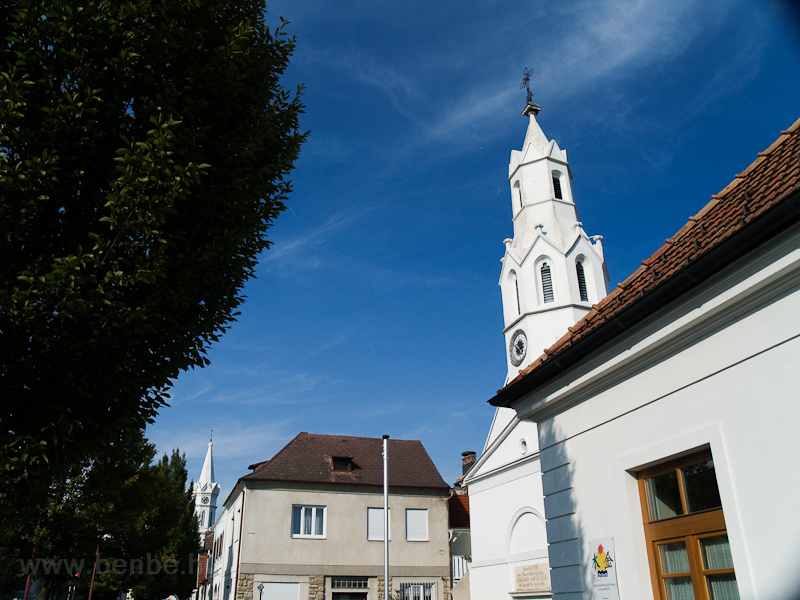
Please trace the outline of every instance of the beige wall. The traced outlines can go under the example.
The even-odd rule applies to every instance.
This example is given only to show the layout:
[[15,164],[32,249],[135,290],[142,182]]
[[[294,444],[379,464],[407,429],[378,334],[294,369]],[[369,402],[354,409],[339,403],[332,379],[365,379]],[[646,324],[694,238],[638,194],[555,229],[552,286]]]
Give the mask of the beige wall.
[[[354,486],[319,486],[313,490],[306,485],[301,488],[288,483],[248,483],[245,501],[245,516],[242,533],[241,572],[246,573],[299,575],[310,574],[376,576],[383,574],[383,541],[367,541],[367,508],[384,506],[381,488]],[[449,577],[447,501],[448,490],[392,490],[389,501],[390,511],[390,564],[392,576]],[[314,505],[326,507],[326,537],[322,539],[291,538],[291,513],[293,505]],[[429,542],[406,542],[405,508],[427,509]]]

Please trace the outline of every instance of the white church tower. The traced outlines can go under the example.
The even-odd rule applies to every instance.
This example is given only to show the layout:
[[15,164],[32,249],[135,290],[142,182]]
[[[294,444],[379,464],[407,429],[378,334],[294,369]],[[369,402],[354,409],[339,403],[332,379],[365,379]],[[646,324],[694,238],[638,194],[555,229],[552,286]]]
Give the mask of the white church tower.
[[198,518],[199,526],[199,531],[202,537],[214,524],[216,509],[217,498],[220,490],[219,484],[215,482],[212,451],[213,442],[209,441],[207,452],[202,469],[200,479],[194,484],[195,512]]
[[529,99],[522,115],[528,116],[529,123],[521,151],[512,149],[508,176],[511,192],[514,236],[504,241],[506,247],[500,279],[503,307],[508,372],[506,383],[511,381],[589,311],[592,305],[606,296],[608,279],[600,236],[587,236],[579,219],[571,187],[571,175],[566,150],[562,150],[555,140],[548,140],[536,120],[540,107]]
[[[571,175],[566,152],[545,136],[536,120],[540,107],[534,103],[528,89],[528,101],[523,113],[530,120],[521,150],[512,150],[508,177],[511,193],[514,236],[506,240],[500,282],[503,305],[507,368],[506,383],[516,378],[519,372],[534,361],[607,294],[607,277],[600,236],[588,237],[578,216],[571,187]],[[551,589],[548,549],[537,423],[520,419],[512,408],[497,407],[482,454],[464,477],[470,500],[471,539],[480,541],[472,546],[468,585],[471,598],[488,598],[514,585],[512,595],[519,598],[550,597]],[[530,71],[525,68],[523,86],[528,84]],[[530,577],[520,578],[518,573],[530,573]]]

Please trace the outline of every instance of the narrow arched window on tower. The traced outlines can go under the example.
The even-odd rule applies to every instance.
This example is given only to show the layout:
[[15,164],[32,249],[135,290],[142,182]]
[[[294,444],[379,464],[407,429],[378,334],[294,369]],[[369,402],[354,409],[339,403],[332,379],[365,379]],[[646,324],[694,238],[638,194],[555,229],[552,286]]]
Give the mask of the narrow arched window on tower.
[[561,185],[560,177],[557,173],[553,173],[552,179],[553,181],[553,185],[555,198],[559,199],[563,199]]
[[580,298],[581,301],[588,302],[588,295],[583,264],[582,261],[576,261],[576,268],[578,283]]
[[551,274],[550,268],[548,263],[543,263],[540,270],[541,274],[543,298],[544,303],[554,302],[554,298]]
[[517,304],[518,310],[518,314],[521,314],[521,306],[519,290],[518,280],[516,276],[514,278]]
[[521,190],[520,182],[516,181],[513,186],[519,199],[520,205],[520,209],[524,208],[523,207],[523,198]]

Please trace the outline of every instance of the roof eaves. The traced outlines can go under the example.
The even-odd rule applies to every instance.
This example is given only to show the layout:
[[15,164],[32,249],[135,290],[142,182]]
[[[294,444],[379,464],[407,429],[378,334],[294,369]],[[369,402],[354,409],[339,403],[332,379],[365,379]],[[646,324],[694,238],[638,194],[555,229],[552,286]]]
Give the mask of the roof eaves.
[[[488,401],[495,406],[507,406],[523,395],[544,384],[564,369],[598,347],[593,340],[604,343],[701,282],[716,269],[731,263],[773,235],[800,220],[800,181],[776,198],[748,213],[749,196],[745,188],[741,217],[737,222],[709,223],[709,228],[714,227],[708,240],[704,220],[721,201],[751,175],[789,136],[798,132],[800,122],[799,118],[775,143],[719,194],[715,194],[710,202],[648,259],[589,313],[552,346]],[[762,181],[755,181],[760,186],[769,186],[775,174],[764,173]],[[665,272],[659,278],[658,265],[665,263]],[[682,259],[669,264],[669,254]],[[622,298],[638,289],[638,296]],[[645,281],[648,272],[652,272],[652,282]],[[704,248],[697,238],[703,238]],[[614,304],[621,305],[616,311]]]

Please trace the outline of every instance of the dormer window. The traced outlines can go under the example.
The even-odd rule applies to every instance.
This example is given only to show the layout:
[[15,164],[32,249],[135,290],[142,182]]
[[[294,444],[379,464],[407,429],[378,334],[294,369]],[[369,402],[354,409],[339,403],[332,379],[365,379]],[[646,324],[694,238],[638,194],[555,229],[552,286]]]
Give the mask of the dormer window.
[[345,471],[347,472],[352,471],[352,457],[332,457],[332,467],[333,471]]

